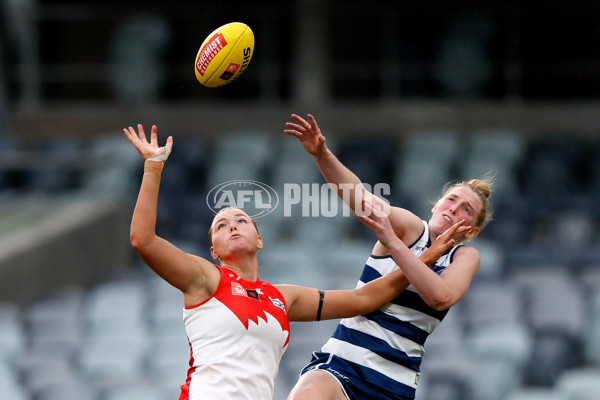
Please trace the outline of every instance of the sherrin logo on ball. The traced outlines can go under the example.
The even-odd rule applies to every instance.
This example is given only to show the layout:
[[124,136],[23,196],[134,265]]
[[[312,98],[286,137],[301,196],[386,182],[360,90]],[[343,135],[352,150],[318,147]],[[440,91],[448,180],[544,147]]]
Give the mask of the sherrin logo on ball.
[[218,28],[210,34],[209,34],[200,47],[195,62],[195,71],[196,77],[201,84],[207,87],[217,87],[222,86],[231,82],[238,78],[244,71],[249,64],[254,50],[254,36],[252,31],[248,25],[240,22],[232,22]]

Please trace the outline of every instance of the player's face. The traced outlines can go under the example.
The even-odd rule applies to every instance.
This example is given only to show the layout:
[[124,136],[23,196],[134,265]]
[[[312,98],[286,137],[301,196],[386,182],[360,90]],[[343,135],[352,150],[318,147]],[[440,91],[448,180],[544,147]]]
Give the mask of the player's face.
[[458,238],[461,240],[470,239],[478,234],[479,229],[474,226],[482,206],[480,197],[471,189],[465,186],[459,186],[450,191],[436,203],[432,210],[432,217],[430,221],[430,227],[433,234],[437,236],[457,222],[461,220],[465,220],[464,226],[469,226],[473,229],[464,234],[465,238]]
[[245,248],[252,252],[262,247],[262,241],[250,217],[242,210],[234,208],[229,208],[218,213],[215,217],[212,224],[212,234],[213,248],[220,254],[224,254],[229,250],[240,248]]

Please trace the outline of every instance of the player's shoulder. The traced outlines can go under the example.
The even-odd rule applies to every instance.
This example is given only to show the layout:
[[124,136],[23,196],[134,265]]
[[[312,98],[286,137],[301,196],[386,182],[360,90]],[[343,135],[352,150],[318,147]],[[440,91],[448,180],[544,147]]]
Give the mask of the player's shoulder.
[[416,240],[416,238],[423,234],[424,228],[425,230],[424,224],[421,218],[409,210],[401,207],[390,207],[390,221],[397,236],[406,243]]
[[456,259],[457,257],[462,258],[468,258],[473,260],[474,261],[479,262],[480,260],[480,254],[478,250],[474,247],[469,245],[462,244],[457,246],[456,245],[456,250],[454,252],[453,258]]

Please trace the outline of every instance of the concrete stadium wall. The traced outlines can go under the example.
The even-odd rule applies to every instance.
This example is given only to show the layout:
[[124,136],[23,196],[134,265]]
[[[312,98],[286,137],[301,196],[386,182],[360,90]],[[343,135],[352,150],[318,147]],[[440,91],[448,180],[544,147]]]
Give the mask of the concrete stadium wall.
[[[103,277],[130,268],[132,251],[129,244],[128,223],[129,218],[116,203],[89,199],[65,200],[48,200],[44,199],[37,202],[30,202],[21,207],[21,212],[30,214],[32,218],[8,218],[0,219],[0,224],[4,234],[0,235],[0,301],[9,301],[23,304],[31,301],[44,294],[51,293],[53,289],[72,286],[85,287],[94,283]],[[12,221],[21,221],[11,226]]]
[[121,128],[139,123],[146,125],[157,124],[163,135],[178,134],[211,139],[228,132],[258,129],[273,133],[274,137],[283,133],[284,123],[290,120],[290,113],[315,115],[324,131],[350,136],[361,132],[389,134],[400,138],[414,130],[426,128],[445,128],[454,130],[460,134],[469,134],[478,129],[487,128],[512,128],[523,134],[525,138],[532,138],[552,132],[571,132],[593,140],[600,139],[600,104],[596,102],[524,102],[446,101],[355,102],[328,104],[265,104],[258,101],[235,103],[229,102],[211,103],[151,104],[128,107],[117,103],[110,105],[71,105],[67,103],[49,105],[37,110],[15,110],[11,113],[10,130],[14,137],[25,142],[34,142],[57,135],[63,136],[68,135],[92,138],[111,132],[121,134]]

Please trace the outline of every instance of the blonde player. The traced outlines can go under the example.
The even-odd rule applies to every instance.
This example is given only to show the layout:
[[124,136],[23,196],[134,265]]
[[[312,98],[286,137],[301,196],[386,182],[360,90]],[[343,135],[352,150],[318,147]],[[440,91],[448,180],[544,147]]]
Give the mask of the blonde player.
[[[368,314],[342,320],[331,337],[318,352],[313,353],[313,360],[301,371],[301,377],[289,396],[288,400],[357,400],[361,399],[380,400],[403,400],[414,399],[420,373],[420,365],[426,339],[440,323],[449,309],[465,295],[480,265],[480,255],[476,249],[459,243],[475,238],[491,218],[488,202],[493,181],[476,179],[448,186],[433,207],[430,221],[425,221],[406,209],[391,206],[389,219],[368,214],[359,218],[378,234],[379,241],[375,245],[360,278],[361,283],[366,284],[401,269],[411,284],[409,288],[380,310]],[[352,188],[349,195],[340,189],[337,193],[357,215],[361,215],[362,204],[358,204],[355,199],[366,198],[370,209],[378,207],[373,195],[366,191],[359,178],[344,166],[329,149],[314,117],[308,114],[308,120],[292,114],[294,121],[286,123],[286,133],[299,139],[306,151],[312,155],[326,180],[338,188]],[[464,221],[464,229],[452,236],[457,243],[431,265],[412,262],[407,253],[423,254],[437,236],[457,222]]]

